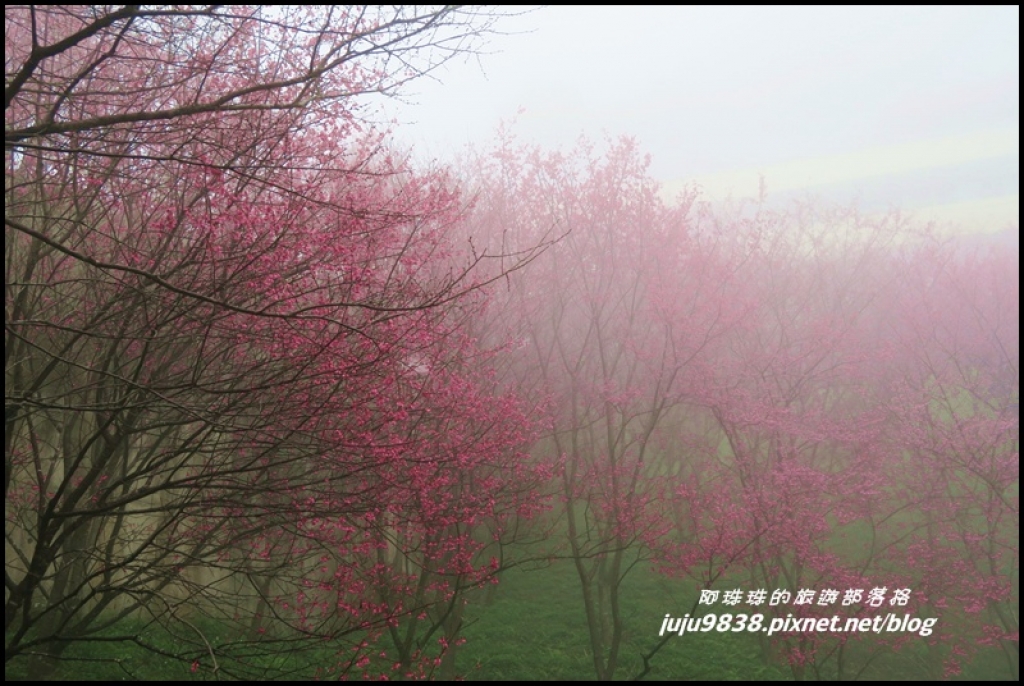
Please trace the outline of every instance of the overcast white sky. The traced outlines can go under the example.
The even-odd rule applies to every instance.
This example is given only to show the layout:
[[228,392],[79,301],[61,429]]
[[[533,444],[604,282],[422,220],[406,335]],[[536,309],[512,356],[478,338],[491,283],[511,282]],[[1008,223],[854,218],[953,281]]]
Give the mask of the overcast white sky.
[[836,8],[792,7],[545,7],[497,24],[507,35],[492,37],[479,59],[454,61],[437,73],[438,81],[415,81],[404,104],[392,103],[399,143],[414,146],[418,156],[446,160],[467,143],[487,145],[501,120],[511,121],[521,108],[516,129],[521,138],[550,145],[571,145],[582,132],[598,140],[605,135],[633,134],[653,156],[652,171],[670,190],[697,181],[711,197],[756,195],[759,174],[765,175],[769,193],[777,198],[810,191],[838,200],[858,199],[867,208],[895,206],[915,210],[919,217],[949,219],[976,229],[998,230],[1019,219],[1019,7]]

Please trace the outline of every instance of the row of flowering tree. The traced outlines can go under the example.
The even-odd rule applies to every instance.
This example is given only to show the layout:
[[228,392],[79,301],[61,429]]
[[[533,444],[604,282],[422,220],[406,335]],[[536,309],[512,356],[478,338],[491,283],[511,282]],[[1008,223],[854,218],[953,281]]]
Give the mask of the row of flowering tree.
[[[982,645],[1003,648],[1009,674],[1016,674],[1018,297],[1017,254],[965,253],[913,227],[899,216],[865,217],[851,210],[798,204],[778,211],[759,204],[712,208],[692,193],[666,204],[633,141],[621,139],[600,150],[585,142],[571,152],[541,151],[505,138],[473,164],[481,196],[474,221],[493,249],[529,246],[552,232],[564,237],[524,272],[510,276],[494,333],[514,342],[509,377],[525,394],[544,401],[546,431],[534,448],[557,472],[563,535],[551,554],[571,559],[577,571],[596,677],[607,680],[618,674],[626,628],[622,584],[631,570],[646,561],[705,590],[750,589],[826,592],[811,602],[705,611],[764,613],[765,623],[785,616],[867,618],[889,609],[867,603],[870,589],[912,589],[900,612],[938,618],[939,626],[926,638],[929,675],[955,670]],[[861,677],[882,652],[912,639],[896,632],[873,637],[851,633],[791,630],[759,634],[765,657],[788,664],[796,677]],[[860,600],[833,607],[832,593],[859,590]],[[663,640],[644,656],[645,670],[654,669]]]
[[[929,636],[786,629],[758,634],[766,658],[788,664],[796,678],[869,676],[876,657],[911,640],[927,645],[927,668],[955,670],[981,646],[1003,651],[1009,675],[1017,671],[1019,258],[1013,254],[963,253],[899,221],[817,208],[709,207],[693,192],[666,203],[633,141],[547,153],[503,137],[494,153],[467,164],[463,183],[444,170],[415,170],[358,116],[357,95],[389,91],[465,47],[491,18],[455,8],[129,8],[8,8],[5,107],[5,660],[33,677],[49,677],[69,646],[94,640],[152,644],[147,623],[179,638],[173,656],[205,673],[244,677],[279,675],[266,656],[310,648],[323,675],[453,676],[467,590],[495,580],[524,524],[554,494],[548,554],[569,559],[577,571],[595,677],[620,677],[627,624],[622,583],[637,566],[650,565],[706,591],[783,591],[802,600],[773,605],[744,594],[743,609],[771,621],[815,618],[872,619],[885,609],[938,620]],[[655,670],[661,641],[642,657]]]
[[[71,644],[97,640],[152,644],[140,622],[191,640],[173,656],[204,672],[262,677],[253,655],[331,645],[336,656],[315,666],[341,674],[367,667],[371,649],[399,674],[424,674],[457,630],[462,594],[496,572],[484,548],[505,540],[504,523],[537,507],[536,478],[520,451],[531,436],[523,405],[488,380],[488,358],[461,329],[463,318],[484,304],[481,267],[490,258],[450,236],[463,208],[457,188],[442,171],[416,172],[388,150],[381,133],[359,121],[356,95],[389,91],[469,46],[494,18],[455,8],[126,7],[14,7],[6,9],[5,112],[5,476],[6,514],[5,661],[33,677],[48,677]],[[224,639],[209,634],[209,620],[236,626]]]

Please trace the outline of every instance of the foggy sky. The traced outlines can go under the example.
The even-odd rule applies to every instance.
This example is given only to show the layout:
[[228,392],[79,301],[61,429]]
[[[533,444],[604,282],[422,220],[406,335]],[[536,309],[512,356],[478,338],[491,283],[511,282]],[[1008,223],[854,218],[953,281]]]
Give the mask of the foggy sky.
[[487,146],[500,122],[513,122],[519,138],[548,145],[570,146],[581,133],[594,138],[633,134],[653,157],[652,172],[670,192],[695,182],[712,198],[755,195],[761,173],[774,199],[810,192],[839,202],[856,201],[865,209],[905,208],[921,218],[956,221],[969,229],[995,231],[1019,220],[1019,7],[840,8],[790,7],[548,7],[501,20],[480,56],[455,60],[436,73],[437,79],[413,81],[404,102],[389,101],[386,116],[397,118],[396,141],[423,159],[450,161],[466,143]]

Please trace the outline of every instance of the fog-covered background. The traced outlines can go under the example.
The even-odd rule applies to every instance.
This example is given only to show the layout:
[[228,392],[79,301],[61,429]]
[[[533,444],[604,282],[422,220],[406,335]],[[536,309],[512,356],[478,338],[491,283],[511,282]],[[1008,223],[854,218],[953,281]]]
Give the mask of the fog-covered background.
[[966,230],[990,232],[1016,225],[1019,212],[1019,9],[1015,7],[844,8],[592,7],[545,7],[504,19],[482,55],[450,61],[432,80],[416,80],[404,102],[389,101],[387,115],[397,119],[396,139],[424,158],[451,159],[466,143],[487,144],[500,122],[513,122],[517,136],[546,145],[569,145],[579,136],[633,134],[653,157],[652,171],[669,194],[694,181],[712,198],[756,196],[762,174],[772,201],[809,193],[843,203],[856,200],[865,211],[898,207],[921,219],[956,223]]

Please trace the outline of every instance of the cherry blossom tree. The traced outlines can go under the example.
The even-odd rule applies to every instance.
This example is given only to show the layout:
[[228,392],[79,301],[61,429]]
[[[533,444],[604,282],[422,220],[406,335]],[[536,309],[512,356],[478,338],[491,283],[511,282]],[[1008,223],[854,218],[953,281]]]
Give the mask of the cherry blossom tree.
[[[662,563],[665,569],[694,575],[700,585],[739,583],[748,588],[812,590],[851,586],[858,578],[835,552],[837,524],[871,504],[862,498],[876,483],[872,476],[877,417],[861,397],[873,382],[878,359],[863,326],[872,305],[879,297],[879,258],[893,241],[893,227],[858,220],[857,216],[797,211],[773,212],[757,207],[728,220],[733,264],[742,265],[729,285],[743,318],[716,352],[711,372],[691,392],[693,414],[703,417],[685,443],[700,447],[681,457],[686,478],[675,492],[677,538]],[[769,653],[784,653],[798,676],[803,676],[813,636],[775,637]],[[752,612],[803,612],[835,609],[812,605],[752,608]]]
[[[411,616],[432,612],[437,626],[467,587],[487,581],[491,568],[468,528],[529,515],[536,504],[520,450],[530,431],[514,400],[489,387],[485,360],[459,332],[461,317],[484,303],[479,265],[490,257],[451,240],[462,206],[454,181],[440,170],[415,173],[385,146],[384,134],[362,121],[355,95],[388,93],[468,47],[495,17],[456,8],[129,8],[14,7],[6,11],[5,153],[6,323],[5,337],[6,661],[28,659],[31,676],[48,676],[71,641],[147,641],[134,628],[117,633],[126,617],[193,634],[195,649],[176,656],[215,673],[250,676],[243,657],[256,649],[295,649],[297,638],[351,637],[356,649],[334,667],[346,672],[361,668],[373,637]],[[243,630],[226,644],[208,639],[199,619],[237,622]],[[399,654],[402,670],[420,669],[408,648]]]
[[[610,680],[618,670],[625,626],[621,585],[628,574],[651,555],[646,542],[658,536],[663,520],[655,503],[661,459],[654,447],[679,402],[685,368],[700,351],[675,345],[669,331],[653,313],[663,255],[678,242],[687,243],[687,206],[667,206],[659,199],[657,185],[646,173],[647,162],[630,139],[615,140],[602,152],[585,143],[569,153],[545,153],[505,139],[490,157],[482,159],[474,176],[481,190],[473,221],[490,230],[490,249],[516,249],[554,238],[558,240],[524,272],[508,278],[497,329],[510,343],[511,373],[523,396],[537,398],[546,405],[545,432],[533,451],[557,469],[555,488],[561,521],[553,526],[563,540],[550,554],[572,560],[579,579],[595,676]],[[701,301],[689,292],[681,294],[687,304]],[[709,282],[695,278],[690,284],[699,288]],[[714,337],[714,325],[700,335]]]
[[[929,669],[944,662],[952,672],[982,645],[1001,646],[1015,675],[1017,543],[1017,255],[961,257],[941,246],[898,213],[876,216],[804,202],[770,210],[765,204],[713,207],[690,195],[673,207],[662,202],[633,143],[622,140],[599,152],[585,143],[569,153],[546,153],[503,138],[492,153],[478,160],[473,175],[481,190],[473,221],[490,229],[490,246],[511,249],[557,235],[561,240],[527,270],[506,280],[500,320],[489,325],[509,341],[510,382],[547,405],[547,430],[533,452],[558,467],[564,546],[552,552],[572,560],[578,574],[596,677],[612,679],[618,667],[625,625],[621,604],[621,581],[636,565],[650,562],[665,574],[690,579],[699,590],[786,590],[785,602],[744,606],[769,620],[786,616],[864,618],[892,610],[937,619],[939,627],[930,637],[790,630],[760,637],[765,658],[789,665],[795,678],[866,677],[881,654],[917,641],[927,645]],[[642,656],[648,674],[665,639]]]
[[[929,671],[944,661],[953,671],[982,644],[1003,645],[1011,674],[1015,673],[1016,618],[1012,609],[1017,549],[1015,416],[1017,348],[1015,257],[958,260],[950,250],[920,248],[932,240],[894,215],[868,218],[849,211],[797,206],[778,213],[761,208],[731,216],[718,214],[732,236],[732,264],[742,267],[742,278],[731,281],[733,307],[745,313],[713,355],[710,371],[689,388],[691,420],[680,429],[680,465],[672,503],[674,532],[653,546],[666,573],[691,576],[702,588],[785,589],[789,600],[773,605],[762,602],[742,609],[772,617],[862,617],[893,610],[894,589],[910,589],[910,600],[897,610],[939,619],[940,627],[932,637],[793,631],[762,638],[766,656],[788,662],[796,678],[857,678],[883,652],[917,639],[930,647]],[[889,593],[875,604],[865,600],[873,587]],[[846,602],[845,590],[863,589],[856,601]],[[978,460],[985,468],[963,469],[964,460]]]
[[892,303],[894,318],[893,346],[898,355],[900,383],[891,388],[885,404],[892,417],[893,440],[904,458],[894,464],[892,480],[903,485],[900,499],[908,505],[897,544],[884,550],[893,563],[923,570],[917,585],[927,609],[942,617],[943,641],[934,645],[930,667],[935,677],[956,673],[983,646],[998,648],[1005,658],[1007,674],[1016,678],[1019,671],[1019,584],[1019,251],[959,250],[956,245],[931,244],[907,252],[900,264],[900,294]]

